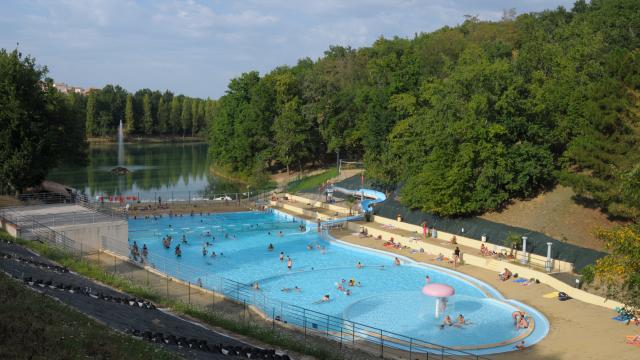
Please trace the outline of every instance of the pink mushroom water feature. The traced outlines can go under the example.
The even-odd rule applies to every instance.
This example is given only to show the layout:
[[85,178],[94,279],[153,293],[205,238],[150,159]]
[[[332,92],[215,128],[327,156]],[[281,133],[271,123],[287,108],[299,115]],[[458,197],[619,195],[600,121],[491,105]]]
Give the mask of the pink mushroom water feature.
[[453,296],[456,293],[453,287],[444,284],[434,283],[425,285],[422,289],[422,293],[425,295],[438,298],[436,300],[435,317],[438,318],[440,313],[445,311],[447,302],[447,297]]

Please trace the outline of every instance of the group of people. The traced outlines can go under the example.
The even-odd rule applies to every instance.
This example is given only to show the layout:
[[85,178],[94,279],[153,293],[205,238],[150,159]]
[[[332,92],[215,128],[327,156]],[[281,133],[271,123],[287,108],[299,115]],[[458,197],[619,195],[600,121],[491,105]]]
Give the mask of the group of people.
[[496,255],[496,252],[491,250],[483,243],[482,243],[480,248],[480,252],[482,256],[492,256]]
[[143,264],[145,262],[148,256],[148,249],[146,244],[143,244],[142,251],[141,253],[140,250],[138,246],[136,241],[134,241],[132,246],[130,247],[131,255],[134,261],[139,261]]
[[449,326],[462,327],[462,326],[472,324],[467,320],[466,320],[462,314],[459,314],[455,322],[452,319],[449,315],[445,315],[443,322],[440,326],[440,330],[445,328],[445,326]]
[[529,326],[529,321],[525,312],[521,310],[517,310],[512,313],[512,318],[513,318],[516,329],[527,329]]
[[348,288],[351,287],[360,287],[362,286],[361,282],[355,280],[355,278],[352,278],[347,282],[345,278],[338,282],[335,283],[337,290],[343,293],[348,296],[352,295],[351,289]]

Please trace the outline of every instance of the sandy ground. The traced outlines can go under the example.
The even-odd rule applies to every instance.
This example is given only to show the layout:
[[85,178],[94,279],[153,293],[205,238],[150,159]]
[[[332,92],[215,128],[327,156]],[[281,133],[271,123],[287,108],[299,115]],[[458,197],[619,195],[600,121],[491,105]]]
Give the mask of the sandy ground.
[[573,201],[575,194],[571,188],[563,186],[558,186],[553,190],[529,200],[517,200],[500,212],[493,212],[487,213],[480,217],[488,220],[538,231],[559,240],[585,247],[598,250],[604,250],[603,243],[594,236],[593,231],[598,228],[610,228],[624,223],[611,220],[599,209],[588,208]]
[[[523,351],[515,351],[511,353],[490,356],[496,359],[546,359],[550,360],[571,359],[640,359],[640,347],[625,344],[625,336],[640,334],[640,327],[625,325],[612,319],[616,314],[611,310],[581,302],[574,299],[562,303],[555,298],[551,299],[544,298],[543,295],[556,290],[544,284],[521,286],[515,283],[498,281],[496,273],[468,265],[458,266],[456,270],[470,275],[488,283],[500,291],[505,297],[521,301],[532,306],[546,315],[551,325],[549,333],[541,342]],[[427,254],[411,254],[405,250],[390,250],[382,246],[382,241],[371,238],[363,238],[351,235],[349,231],[341,230],[334,233],[335,236],[345,241],[407,256],[415,260],[439,266],[452,267],[451,265],[430,261],[435,256]]]

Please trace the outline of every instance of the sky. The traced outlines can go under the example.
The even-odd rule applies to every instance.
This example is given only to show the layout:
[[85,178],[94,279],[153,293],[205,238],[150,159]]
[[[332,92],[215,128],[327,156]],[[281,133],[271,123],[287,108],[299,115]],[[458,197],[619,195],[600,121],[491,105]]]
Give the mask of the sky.
[[454,26],[464,21],[464,15],[475,15],[484,20],[499,20],[505,9],[515,8],[518,13],[573,6],[572,0],[271,0],[3,0],[0,4],[0,48],[13,50],[18,42],[21,53],[33,55],[39,64],[48,66],[50,76],[56,81],[82,87],[102,87],[107,84],[119,84],[130,91],[146,88],[171,91],[201,98],[217,98],[224,94],[229,80],[247,71],[256,70],[263,74],[280,65],[295,65],[299,59],[308,57],[316,61],[331,44],[357,48],[370,45],[379,37],[413,37],[415,33],[430,32],[447,25]]

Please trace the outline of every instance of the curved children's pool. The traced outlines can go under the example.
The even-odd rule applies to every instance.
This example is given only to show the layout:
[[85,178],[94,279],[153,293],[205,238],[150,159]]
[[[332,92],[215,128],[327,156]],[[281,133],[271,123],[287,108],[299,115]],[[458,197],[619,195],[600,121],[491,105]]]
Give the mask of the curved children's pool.
[[[221,277],[246,284],[260,284],[260,293],[271,301],[279,301],[428,342],[478,354],[487,354],[514,350],[514,343],[526,337],[527,346],[540,340],[548,333],[548,321],[536,310],[517,302],[505,299],[492,287],[469,276],[446,269],[417,263],[402,257],[402,266],[395,266],[393,255],[344,243],[339,241],[322,239],[316,231],[316,226],[276,211],[266,212],[244,212],[145,219],[129,219],[129,232],[130,242],[136,241],[140,249],[145,243],[149,250],[148,261],[159,270],[193,283],[201,281],[205,287],[220,291]],[[455,295],[449,298],[445,311],[435,318],[436,299],[421,294],[427,274],[433,283],[443,283],[455,288]],[[526,310],[535,325],[528,329],[515,329],[511,315],[517,309]],[[455,319],[461,313],[470,324],[462,327],[440,327],[445,314]],[[189,243],[181,245],[182,258],[174,257],[174,249],[184,235]],[[168,234],[173,237],[171,249],[164,249],[161,239]],[[347,283],[343,285],[351,294],[338,290],[336,285],[344,279]],[[203,256],[203,245],[210,241],[207,256]],[[287,269],[287,256],[293,260],[292,270]],[[330,295],[331,302],[318,301],[326,294]],[[352,278],[362,286],[347,286]],[[302,291],[282,291],[282,289],[299,287]],[[279,261],[280,252],[285,253],[285,261]],[[307,230],[301,231],[300,224],[306,224]],[[268,251],[269,244],[273,244],[274,250]],[[364,268],[355,267],[359,261]],[[209,256],[216,251],[216,257]]]

